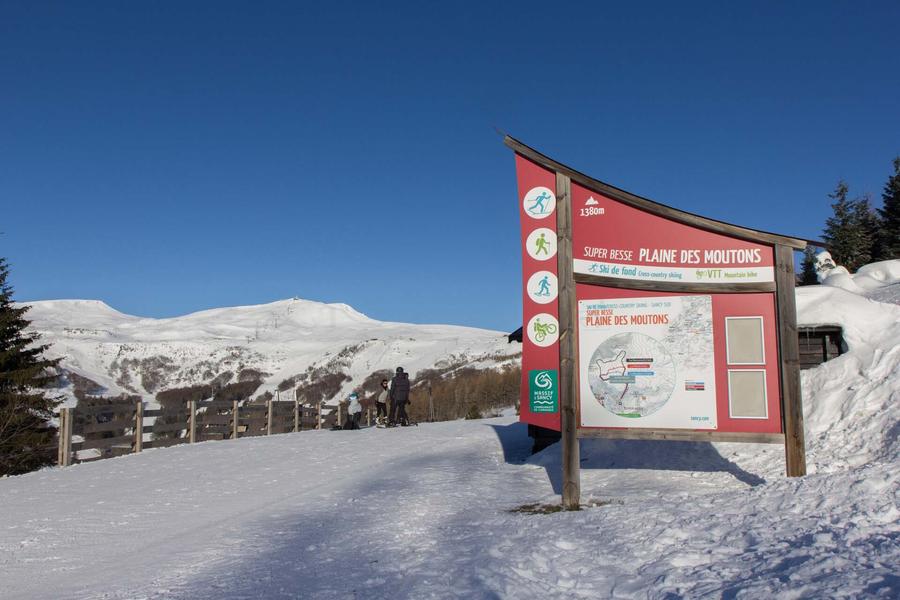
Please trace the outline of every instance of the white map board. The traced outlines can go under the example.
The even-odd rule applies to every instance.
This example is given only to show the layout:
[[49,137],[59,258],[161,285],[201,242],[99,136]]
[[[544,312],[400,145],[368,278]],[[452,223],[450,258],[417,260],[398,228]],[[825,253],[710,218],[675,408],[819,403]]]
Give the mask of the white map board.
[[579,301],[580,421],[582,427],[716,429],[715,378],[711,297],[695,295]]

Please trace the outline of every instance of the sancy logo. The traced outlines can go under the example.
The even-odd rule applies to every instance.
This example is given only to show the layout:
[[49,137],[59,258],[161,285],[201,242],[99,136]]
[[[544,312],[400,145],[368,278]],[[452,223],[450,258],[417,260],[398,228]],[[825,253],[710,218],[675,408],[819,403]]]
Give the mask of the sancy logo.
[[534,383],[535,387],[544,390],[551,389],[553,385],[553,381],[550,375],[547,371],[538,371],[534,378]]
[[556,370],[551,369],[529,370],[529,408],[532,413],[554,413],[558,412],[558,374]]

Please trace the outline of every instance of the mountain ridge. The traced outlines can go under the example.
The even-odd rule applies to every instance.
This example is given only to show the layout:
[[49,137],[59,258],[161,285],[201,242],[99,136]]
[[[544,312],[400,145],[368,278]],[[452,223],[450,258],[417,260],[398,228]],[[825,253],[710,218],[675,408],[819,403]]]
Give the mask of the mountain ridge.
[[76,386],[72,380],[82,376],[100,385],[104,395],[137,394],[153,406],[156,392],[206,383],[229,372],[236,379],[243,370],[258,371],[263,380],[255,395],[276,391],[282,383],[305,372],[341,373],[347,378],[331,399],[338,400],[373,373],[402,366],[413,375],[423,369],[447,368],[452,365],[494,369],[517,361],[520,346],[509,347],[504,333],[457,325],[415,324],[376,321],[344,303],[325,303],[293,298],[264,304],[208,309],[177,317],[155,319],[125,314],[98,300],[53,300],[19,303],[30,308],[27,317],[43,342],[51,345],[48,356],[61,359],[63,374],[60,390],[67,406],[76,403]]

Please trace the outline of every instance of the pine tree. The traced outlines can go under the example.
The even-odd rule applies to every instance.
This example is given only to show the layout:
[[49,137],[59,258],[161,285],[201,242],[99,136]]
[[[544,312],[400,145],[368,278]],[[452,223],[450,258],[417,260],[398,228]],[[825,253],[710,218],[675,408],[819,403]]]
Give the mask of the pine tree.
[[843,266],[851,273],[870,261],[873,243],[871,213],[867,198],[852,200],[848,198],[849,189],[845,181],[840,181],[834,192],[828,195],[836,202],[832,203],[833,215],[827,219],[823,236],[829,251],[837,264]]
[[815,268],[816,266],[816,252],[814,246],[807,246],[805,250],[802,265],[799,286],[814,285],[819,284]]
[[18,307],[13,304],[13,289],[7,282],[9,271],[6,260],[0,257],[0,476],[24,473],[52,463],[54,440],[57,430],[48,423],[60,401],[46,395],[44,391],[55,378],[54,370],[59,360],[47,360],[42,355],[49,346],[36,344],[39,335],[25,332],[30,323],[24,316],[29,307]]
[[896,157],[893,161],[894,173],[888,180],[882,193],[883,207],[878,209],[879,220],[878,224],[879,230],[876,242],[875,260],[900,259],[900,157]]

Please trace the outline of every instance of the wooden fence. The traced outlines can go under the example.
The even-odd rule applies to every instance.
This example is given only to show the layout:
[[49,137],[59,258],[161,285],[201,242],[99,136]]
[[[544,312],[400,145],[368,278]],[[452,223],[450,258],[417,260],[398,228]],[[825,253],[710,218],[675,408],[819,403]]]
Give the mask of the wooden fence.
[[[321,403],[312,406],[303,404],[297,399],[286,401],[275,399],[260,403],[229,401],[189,401],[176,408],[146,409],[142,401],[115,401],[61,409],[59,415],[58,464],[62,466],[140,452],[144,449],[164,447],[210,440],[220,440],[331,428],[344,422],[346,410],[342,404],[325,415]],[[372,408],[366,408],[366,424],[372,423]]]

